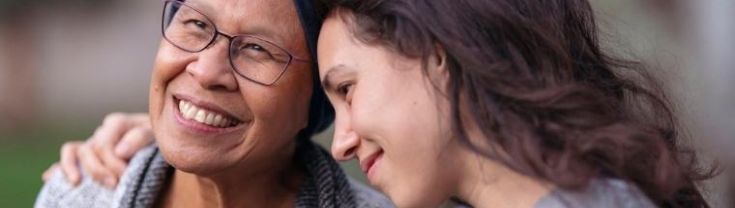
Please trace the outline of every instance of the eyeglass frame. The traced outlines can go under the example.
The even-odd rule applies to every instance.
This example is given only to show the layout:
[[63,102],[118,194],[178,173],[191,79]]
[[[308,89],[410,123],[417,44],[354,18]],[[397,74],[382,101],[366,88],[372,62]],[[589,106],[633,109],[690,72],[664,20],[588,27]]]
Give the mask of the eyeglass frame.
[[[202,12],[180,0],[163,0],[164,4],[162,13],[161,26],[162,37],[169,43],[179,49],[191,53],[199,53],[211,47],[216,41],[219,36],[225,37],[228,41],[228,60],[233,71],[241,77],[258,84],[265,86],[271,86],[277,82],[285,73],[291,64],[292,61],[297,61],[309,63],[313,62],[308,59],[304,59],[294,55],[289,51],[273,42],[256,36],[245,34],[231,35],[221,32],[210,18]],[[281,71],[273,81],[269,83],[261,82],[247,76],[240,72],[233,62],[232,55],[232,48],[233,40],[239,37],[254,38],[266,42],[283,51],[288,55],[288,60]],[[178,45],[169,39],[166,35],[166,10],[169,3],[177,3],[188,8],[193,10],[203,16],[208,21],[211,23],[214,30],[214,34],[209,42],[205,46],[198,50],[188,50]]]

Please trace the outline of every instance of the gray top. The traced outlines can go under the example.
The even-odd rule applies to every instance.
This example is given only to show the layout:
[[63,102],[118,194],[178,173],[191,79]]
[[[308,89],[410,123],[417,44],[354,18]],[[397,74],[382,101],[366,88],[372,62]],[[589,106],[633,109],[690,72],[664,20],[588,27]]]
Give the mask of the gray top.
[[[150,146],[138,152],[129,164],[115,189],[107,189],[86,175],[77,187],[71,186],[60,171],[56,171],[43,187],[36,199],[34,207],[40,208],[51,207],[108,207],[112,208],[125,207],[151,207],[154,203],[166,180],[171,174],[173,169],[165,161],[155,146]],[[337,182],[312,174],[320,174],[325,171],[307,173],[308,178],[296,202],[295,207],[363,207],[368,208],[393,207],[392,203],[384,196],[378,192],[358,182],[348,178],[344,181],[349,191],[331,194],[325,194],[325,188],[323,184],[334,184],[332,186],[338,186]],[[316,165],[320,169],[329,169],[324,166]],[[330,178],[338,178],[331,174]]]
[[558,189],[553,190],[536,203],[535,208],[584,208],[588,207],[605,208],[654,208],[656,207],[638,188],[618,179],[596,179],[591,182],[587,188],[579,191],[574,191]]
[[[149,207],[152,203],[160,189],[162,183],[168,176],[167,170],[172,169],[165,162],[154,145],[138,152],[130,162],[118,185],[115,189],[108,189],[94,181],[89,177],[84,177],[78,187],[72,187],[66,180],[60,171],[56,172],[43,187],[36,200],[34,207]],[[592,181],[586,189],[578,191],[555,189],[538,201],[534,207],[539,208],[568,208],[589,207],[612,208],[643,208],[656,207],[647,197],[635,187],[621,180],[613,179],[598,179]],[[392,203],[383,195],[368,187],[351,179],[346,180],[353,199],[353,204],[345,206],[338,203],[331,207],[393,207]],[[303,194],[309,192],[314,192],[315,186],[308,186],[300,195],[296,207],[326,207],[321,203],[311,203],[313,198],[319,198],[323,195],[315,195]],[[316,180],[317,185],[324,182],[321,180]],[[131,193],[139,196],[131,198]]]

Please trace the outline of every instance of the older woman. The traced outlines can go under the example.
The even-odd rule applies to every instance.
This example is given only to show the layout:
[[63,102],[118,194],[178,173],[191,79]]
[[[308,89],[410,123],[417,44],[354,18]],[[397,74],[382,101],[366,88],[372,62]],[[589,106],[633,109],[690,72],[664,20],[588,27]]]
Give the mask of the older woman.
[[197,0],[182,1],[168,0],[164,2],[162,22],[163,40],[160,44],[152,75],[149,102],[150,121],[157,146],[148,147],[134,157],[115,190],[108,190],[91,181],[83,181],[80,186],[73,187],[59,174],[55,174],[46,184],[36,200],[36,207],[291,207],[377,207],[390,206],[384,199],[370,190],[350,181],[328,154],[308,139],[313,133],[323,130],[331,121],[329,107],[318,85],[314,62],[314,52],[316,33],[320,23],[320,16],[311,1],[266,0],[235,0],[231,1]]

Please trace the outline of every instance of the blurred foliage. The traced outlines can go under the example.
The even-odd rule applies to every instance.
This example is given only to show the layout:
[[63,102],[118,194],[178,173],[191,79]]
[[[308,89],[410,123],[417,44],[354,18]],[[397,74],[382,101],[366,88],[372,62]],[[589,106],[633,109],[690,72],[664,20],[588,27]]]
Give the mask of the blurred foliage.
[[[0,207],[31,207],[42,184],[41,175],[42,171],[49,166],[51,162],[58,159],[58,152],[57,148],[61,142],[57,142],[56,145],[45,144],[43,145],[15,144],[10,147],[3,147],[0,151],[0,181]],[[27,137],[21,139],[41,139],[37,138]]]
[[41,173],[55,161],[59,160],[59,149],[62,143],[67,140],[78,140],[87,137],[93,129],[89,123],[85,124],[78,124],[61,127],[62,126],[53,127],[40,125],[21,133],[14,134],[0,133],[0,207],[32,207],[35,198],[42,185]]

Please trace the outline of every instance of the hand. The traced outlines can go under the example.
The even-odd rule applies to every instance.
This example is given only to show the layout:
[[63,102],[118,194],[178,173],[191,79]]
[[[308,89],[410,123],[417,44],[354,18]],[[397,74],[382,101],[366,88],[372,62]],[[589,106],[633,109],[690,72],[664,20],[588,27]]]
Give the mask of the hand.
[[148,115],[143,113],[128,114],[122,113],[113,113],[106,116],[101,126],[97,128],[95,132],[86,142],[78,141],[70,141],[65,143],[61,149],[60,163],[55,163],[44,172],[43,177],[44,181],[48,180],[52,172],[59,168],[61,168],[67,179],[71,184],[76,185],[81,181],[81,174],[79,170],[80,165],[87,172],[91,175],[93,179],[110,188],[114,187],[126,168],[128,162],[136,152],[153,142],[153,136]]

